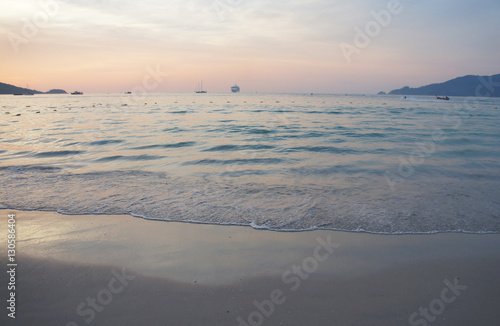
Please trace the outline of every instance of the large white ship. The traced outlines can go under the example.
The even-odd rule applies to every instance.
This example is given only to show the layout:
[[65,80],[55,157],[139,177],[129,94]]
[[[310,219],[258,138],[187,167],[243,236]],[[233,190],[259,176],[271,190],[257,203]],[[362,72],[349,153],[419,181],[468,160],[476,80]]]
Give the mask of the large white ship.
[[240,88],[236,83],[235,85],[231,87],[231,91],[234,93],[236,93],[240,92]]

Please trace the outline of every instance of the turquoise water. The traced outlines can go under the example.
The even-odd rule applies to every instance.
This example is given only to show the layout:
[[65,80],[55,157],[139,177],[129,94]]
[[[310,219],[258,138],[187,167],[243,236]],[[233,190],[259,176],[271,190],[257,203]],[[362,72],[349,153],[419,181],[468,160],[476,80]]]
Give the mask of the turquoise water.
[[453,98],[449,101],[437,101],[430,97],[352,96],[328,95],[224,94],[155,94],[139,97],[133,95],[74,95],[0,96],[0,207],[30,210],[53,210],[68,214],[129,214],[150,219],[204,223],[246,225],[258,228],[286,231],[325,229],[387,233],[458,232],[500,232],[500,112],[500,99],[484,98]]

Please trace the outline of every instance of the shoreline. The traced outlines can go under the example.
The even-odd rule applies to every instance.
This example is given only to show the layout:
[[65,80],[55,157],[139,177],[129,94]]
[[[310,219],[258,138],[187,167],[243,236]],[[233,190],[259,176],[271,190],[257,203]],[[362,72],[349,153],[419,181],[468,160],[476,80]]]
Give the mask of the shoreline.
[[307,229],[274,229],[269,227],[249,224],[227,223],[218,223],[201,221],[183,220],[167,220],[159,218],[145,217],[145,216],[128,213],[124,214],[92,213],[85,213],[81,214],[75,213],[67,213],[54,210],[20,209],[16,208],[12,209],[3,207],[0,207],[0,212],[5,211],[11,211],[29,213],[51,213],[63,216],[81,216],[109,216],[125,218],[130,217],[146,221],[170,223],[176,223],[192,225],[212,226],[219,227],[236,227],[249,228],[256,231],[263,231],[281,233],[325,232],[329,232],[344,233],[386,236],[419,236],[443,234],[487,235],[500,235],[500,231],[478,231],[456,230],[442,230],[423,232],[416,231],[412,232],[394,232],[396,233],[359,230],[338,229],[320,228],[316,227]]
[[[148,220],[127,215],[63,215],[52,212],[1,210],[0,215],[5,217],[0,232],[7,233],[7,214],[16,214],[17,256],[18,262],[17,319],[7,318],[5,310],[0,319],[7,325],[51,324],[68,326],[85,325],[94,313],[91,325],[244,325],[252,320],[263,325],[333,325],[411,325],[410,316],[415,325],[426,323],[437,325],[454,325],[467,324],[496,325],[499,321],[500,281],[497,276],[500,265],[500,234],[439,233],[435,234],[387,235],[321,230],[302,232],[277,232],[241,226],[212,225]],[[2,297],[6,296],[7,273],[2,273]],[[1,261],[6,265],[7,251],[3,245]],[[96,298],[96,309],[87,303],[87,298]],[[418,309],[426,308],[431,315],[426,317]],[[444,302],[442,294],[447,289]]]

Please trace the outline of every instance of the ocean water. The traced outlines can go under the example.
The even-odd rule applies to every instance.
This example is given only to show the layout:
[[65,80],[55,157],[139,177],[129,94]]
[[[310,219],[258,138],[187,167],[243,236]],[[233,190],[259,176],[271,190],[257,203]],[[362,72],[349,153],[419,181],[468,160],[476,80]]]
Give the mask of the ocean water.
[[70,95],[0,96],[0,208],[56,211],[67,214],[128,214],[148,219],[248,226],[279,231],[295,231],[325,229],[380,233],[474,232],[479,233],[500,232],[500,110],[500,98],[453,98],[449,101],[438,101],[431,97],[355,96],[342,95],[220,94],[152,94],[145,96],[108,94],[74,96]]

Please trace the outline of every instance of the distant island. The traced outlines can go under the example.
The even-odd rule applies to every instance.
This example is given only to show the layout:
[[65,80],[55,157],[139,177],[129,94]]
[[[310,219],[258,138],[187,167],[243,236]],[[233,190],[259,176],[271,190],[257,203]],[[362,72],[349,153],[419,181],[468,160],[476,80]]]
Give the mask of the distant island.
[[44,94],[68,94],[65,90],[59,89],[53,89],[49,91]]
[[[411,88],[407,86],[400,89],[392,90],[388,95],[425,95],[434,96],[438,95],[455,96],[478,96],[500,97],[500,74],[489,76],[485,76],[469,75],[457,78],[441,83],[432,84],[416,88]],[[478,90],[478,94],[476,94],[476,90]]]
[[23,95],[44,94],[66,94],[68,93],[64,90],[60,89],[53,89],[47,92],[43,92],[35,90],[24,88],[19,87],[12,85],[4,83],[0,83],[0,94],[10,94]]

